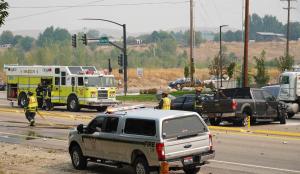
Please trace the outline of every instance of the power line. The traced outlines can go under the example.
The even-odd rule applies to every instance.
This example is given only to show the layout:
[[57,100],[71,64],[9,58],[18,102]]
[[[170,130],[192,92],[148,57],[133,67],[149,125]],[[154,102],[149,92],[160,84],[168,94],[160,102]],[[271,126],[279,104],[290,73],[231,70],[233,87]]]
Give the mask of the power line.
[[[66,7],[64,8],[57,9],[53,10],[50,10],[42,12],[36,13],[31,14],[17,17],[13,18],[12,18],[6,21],[12,21],[25,18],[35,16],[46,14],[65,10],[72,8],[75,8],[73,7]],[[106,0],[95,0],[97,1],[93,1],[86,3],[80,4],[77,6],[96,3],[98,2],[102,2]]]
[[164,2],[151,2],[133,3],[125,3],[107,4],[102,4],[96,5],[98,4],[90,5],[63,5],[45,6],[10,6],[10,8],[19,9],[41,9],[58,8],[72,8],[81,7],[79,8],[86,7],[102,7],[119,6],[133,6],[150,5],[158,5],[165,4],[169,5],[178,4],[188,3],[190,1],[176,1],[178,2],[170,1],[166,1]]

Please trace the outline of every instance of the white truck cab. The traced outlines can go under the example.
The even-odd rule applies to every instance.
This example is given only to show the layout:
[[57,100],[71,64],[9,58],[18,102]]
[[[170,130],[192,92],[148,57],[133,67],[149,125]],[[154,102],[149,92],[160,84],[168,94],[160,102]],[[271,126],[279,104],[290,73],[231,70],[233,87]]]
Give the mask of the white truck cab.
[[299,113],[300,94],[300,72],[295,71],[293,72],[285,72],[281,74],[280,79],[280,89],[278,97],[279,100],[284,102],[287,103],[288,107],[287,112],[288,110],[288,115],[290,118],[294,116],[298,111]]

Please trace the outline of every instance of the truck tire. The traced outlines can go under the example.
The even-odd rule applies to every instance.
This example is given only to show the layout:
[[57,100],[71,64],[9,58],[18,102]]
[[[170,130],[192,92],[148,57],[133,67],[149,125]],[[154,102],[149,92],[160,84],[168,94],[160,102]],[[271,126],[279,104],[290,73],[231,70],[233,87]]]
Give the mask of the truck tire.
[[199,166],[198,168],[195,166],[185,166],[183,169],[185,173],[186,174],[197,174],[200,170]]
[[209,118],[209,121],[212,126],[218,126],[220,124],[222,120],[218,118]]
[[135,158],[137,159],[135,160],[133,165],[134,171],[135,174],[150,174],[150,169],[148,163],[144,157],[137,157],[139,158]]
[[103,112],[107,110],[107,106],[100,106],[95,109],[99,112]]
[[286,119],[287,117],[285,112],[279,112],[279,118],[280,124],[286,124]]
[[[248,124],[248,119],[247,121],[248,114],[247,113],[243,113],[241,118],[238,118],[238,119],[234,121],[234,125],[239,126],[246,127]],[[250,118],[251,120],[251,117]]]
[[72,112],[76,112],[80,111],[80,107],[79,102],[76,96],[72,95],[68,97],[67,104],[67,109]]
[[23,92],[19,95],[18,100],[18,105],[22,108],[26,107],[25,106],[26,101],[27,99],[27,95]]
[[288,117],[289,118],[290,118],[294,117],[295,113],[289,112],[287,113]]
[[71,156],[72,164],[74,168],[78,170],[82,170],[86,168],[87,166],[87,158],[83,156],[81,149],[78,145],[75,145],[72,149],[70,154]]

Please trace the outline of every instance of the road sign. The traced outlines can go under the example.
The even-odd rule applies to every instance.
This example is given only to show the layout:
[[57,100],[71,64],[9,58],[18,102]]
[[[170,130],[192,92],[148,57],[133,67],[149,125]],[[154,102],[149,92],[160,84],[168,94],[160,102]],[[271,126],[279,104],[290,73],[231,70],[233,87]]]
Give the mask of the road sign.
[[102,44],[108,44],[109,42],[109,38],[107,37],[102,37],[99,39],[99,43]]

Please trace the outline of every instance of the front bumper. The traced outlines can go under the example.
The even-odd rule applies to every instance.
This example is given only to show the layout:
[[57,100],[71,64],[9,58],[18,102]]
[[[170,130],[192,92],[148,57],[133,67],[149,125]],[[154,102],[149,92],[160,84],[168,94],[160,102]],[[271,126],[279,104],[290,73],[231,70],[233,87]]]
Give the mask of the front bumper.
[[90,101],[86,103],[90,106],[96,106],[94,107],[101,106],[109,106],[121,104],[121,101],[114,100],[108,99],[103,99],[95,101]]
[[[208,163],[208,160],[216,158],[215,157],[215,151],[213,150],[211,151],[200,154],[194,155],[192,155],[193,159],[198,159],[200,160],[196,160],[192,163],[187,164],[189,165],[196,166],[200,166],[205,164]],[[169,168],[172,170],[181,169],[185,166],[183,160],[185,158],[178,158],[180,159],[167,160],[168,164],[169,164]]]

